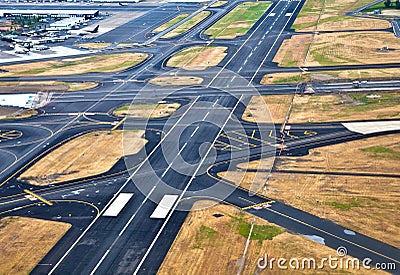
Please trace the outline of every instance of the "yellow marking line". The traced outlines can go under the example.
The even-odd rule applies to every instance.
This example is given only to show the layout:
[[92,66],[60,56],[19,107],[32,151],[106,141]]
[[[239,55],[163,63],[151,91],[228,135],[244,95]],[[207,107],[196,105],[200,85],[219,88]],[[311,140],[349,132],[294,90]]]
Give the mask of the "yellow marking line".
[[231,139],[239,143],[246,144],[250,146],[251,147],[257,147],[257,145],[250,143],[244,141],[240,139],[232,137],[233,136],[228,136],[227,134],[223,134],[219,136],[224,137],[228,139]]
[[126,119],[128,117],[125,117],[119,121],[111,130],[112,131],[113,131],[119,127]]
[[[232,133],[236,133],[234,134],[244,137],[249,138],[264,144],[272,146],[274,145],[270,142],[263,140],[259,138],[257,138],[253,136],[252,137],[245,135],[242,133],[236,131],[232,131]],[[254,129],[253,131],[255,131]]]
[[53,203],[36,194],[29,190],[25,189],[24,188],[24,192],[32,196],[46,204],[50,206],[54,205],[53,204]]
[[313,131],[306,131],[308,130],[304,131],[304,135],[310,136],[314,136],[318,134],[317,132]]
[[278,137],[273,135],[273,130],[270,130],[269,137],[281,142],[282,140],[282,139]]
[[216,141],[220,144],[217,144],[223,146],[223,149],[221,150],[225,150],[227,148],[231,147],[237,150],[242,150],[244,149],[237,146],[229,144],[219,140]]
[[97,124],[103,124],[108,125],[113,123],[111,122],[106,122],[94,119],[89,117],[84,114],[83,113],[83,117],[89,121],[90,122]]
[[246,207],[241,208],[242,212],[243,211],[256,207],[261,207],[265,205],[268,205],[275,202],[274,200],[270,200],[270,201],[260,203],[251,205]]
[[23,133],[17,130],[8,130],[4,131],[0,130],[0,138],[8,139],[9,140],[16,139],[22,136],[23,134]]
[[295,139],[298,139],[300,137],[293,135],[290,134],[290,130],[287,130],[285,133],[286,135]]
[[253,130],[252,133],[251,138],[254,138],[255,130]]

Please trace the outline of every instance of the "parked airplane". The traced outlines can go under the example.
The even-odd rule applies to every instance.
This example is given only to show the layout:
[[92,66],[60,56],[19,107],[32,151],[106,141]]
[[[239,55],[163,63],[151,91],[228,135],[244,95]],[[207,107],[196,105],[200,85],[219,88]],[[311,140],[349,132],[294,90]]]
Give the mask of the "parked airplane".
[[79,35],[81,36],[91,34],[97,33],[99,28],[99,25],[97,25],[94,29],[90,30],[71,30],[67,33],[74,35]]

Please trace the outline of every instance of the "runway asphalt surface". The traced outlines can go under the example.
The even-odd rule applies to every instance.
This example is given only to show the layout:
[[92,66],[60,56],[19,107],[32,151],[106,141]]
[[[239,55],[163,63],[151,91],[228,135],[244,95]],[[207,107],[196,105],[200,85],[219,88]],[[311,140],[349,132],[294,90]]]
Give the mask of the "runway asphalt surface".
[[[0,157],[6,161],[0,162],[0,216],[18,215],[63,221],[73,224],[71,229],[31,273],[36,274],[116,274],[152,274],[156,273],[187,215],[185,211],[171,211],[165,219],[150,219],[151,214],[164,194],[175,194],[180,199],[173,207],[189,209],[194,202],[205,196],[209,198],[246,208],[252,205],[269,201],[268,197],[254,196],[226,181],[217,183],[217,173],[240,161],[257,159],[262,152],[264,157],[276,155],[283,138],[277,134],[282,126],[269,124],[259,125],[243,122],[240,117],[252,94],[294,94],[296,85],[257,85],[265,71],[280,70],[272,60],[283,40],[291,32],[290,27],[305,1],[276,1],[247,34],[237,39],[224,41],[217,40],[213,43],[229,46],[228,55],[215,70],[203,72],[178,72],[183,75],[200,75],[205,79],[201,86],[178,89],[159,89],[155,94],[142,92],[154,87],[147,85],[147,79],[169,71],[163,65],[169,56],[189,45],[205,44],[209,42],[201,31],[210,26],[241,1],[237,1],[220,8],[209,8],[214,14],[188,32],[174,39],[158,39],[154,46],[135,49],[153,54],[150,60],[139,66],[119,73],[96,73],[73,76],[4,78],[0,81],[57,79],[72,81],[95,80],[102,84],[93,90],[53,95],[54,100],[42,109],[39,116],[19,121],[2,121],[0,131],[5,134],[0,140]],[[40,157],[69,139],[89,131],[113,128],[120,119],[112,115],[113,109],[130,103],[134,100],[155,103],[160,100],[179,101],[183,105],[172,118],[155,120],[133,119],[118,128],[146,129],[146,138],[150,141],[139,154],[123,158],[107,173],[54,186],[34,187],[18,181],[17,177]],[[284,227],[289,231],[304,235],[313,235],[323,238],[326,245],[335,249],[341,245],[346,247],[350,255],[360,258],[369,257],[375,262],[394,262],[398,271],[400,260],[399,249],[360,234],[348,235],[343,227],[286,205],[277,201],[269,208],[258,210],[250,208],[246,211]],[[158,6],[98,7],[102,10],[134,10],[147,12],[140,17],[98,38],[105,41],[143,43],[149,39],[151,30],[180,13],[191,13],[203,7],[198,4],[182,4],[171,3]],[[292,124],[290,132],[285,132],[285,150],[279,153],[286,155],[304,155],[312,148],[391,133],[385,132],[367,136],[349,131],[341,123]],[[117,217],[107,217],[100,215],[120,192],[134,195]],[[313,84],[315,93],[345,92],[354,90],[351,83]],[[368,82],[364,90],[389,89],[400,86],[400,81]],[[23,189],[28,189],[55,203],[52,207],[26,199]],[[235,72],[237,77],[226,73],[223,69]]]

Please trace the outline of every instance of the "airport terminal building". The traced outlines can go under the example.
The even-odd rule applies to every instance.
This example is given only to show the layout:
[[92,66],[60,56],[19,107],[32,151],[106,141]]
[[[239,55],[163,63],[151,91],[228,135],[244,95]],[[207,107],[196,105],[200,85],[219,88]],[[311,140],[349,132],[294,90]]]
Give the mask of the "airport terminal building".
[[2,17],[19,16],[35,16],[48,17],[48,16],[56,18],[80,17],[85,17],[83,18],[88,19],[99,16],[99,10],[30,10],[16,9],[12,9],[10,10],[0,10],[0,16]]

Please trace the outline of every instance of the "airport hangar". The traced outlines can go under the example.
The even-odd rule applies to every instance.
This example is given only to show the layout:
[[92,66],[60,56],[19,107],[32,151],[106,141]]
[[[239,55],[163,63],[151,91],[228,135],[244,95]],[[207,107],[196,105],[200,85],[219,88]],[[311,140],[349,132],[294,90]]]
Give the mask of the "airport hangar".
[[21,10],[15,9],[16,10],[12,9],[13,10],[0,10],[0,17],[21,16],[39,16],[48,17],[48,16],[56,18],[79,17],[83,17],[86,19],[97,17],[99,16],[99,10],[27,10],[19,9]]

